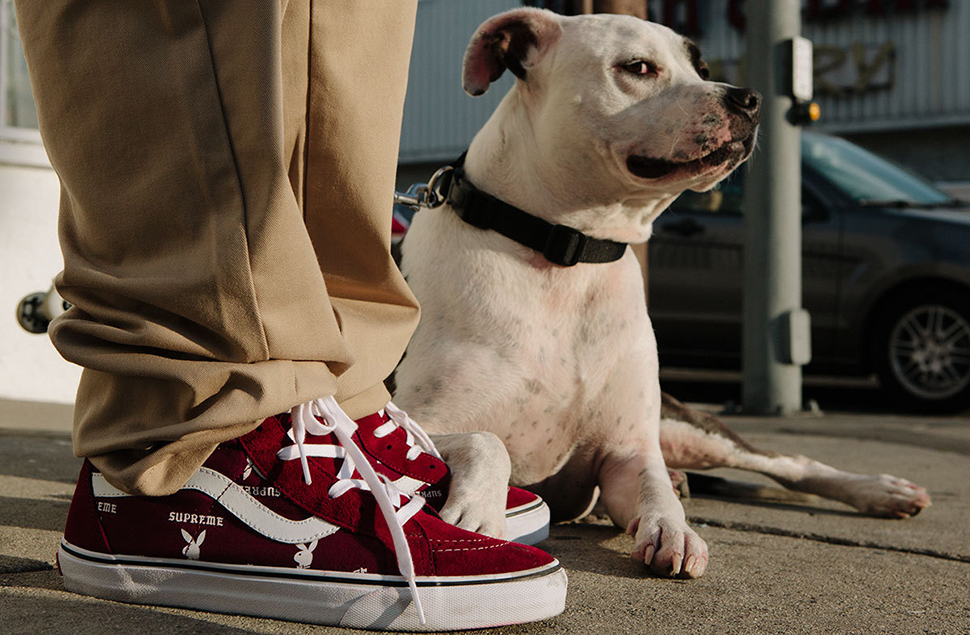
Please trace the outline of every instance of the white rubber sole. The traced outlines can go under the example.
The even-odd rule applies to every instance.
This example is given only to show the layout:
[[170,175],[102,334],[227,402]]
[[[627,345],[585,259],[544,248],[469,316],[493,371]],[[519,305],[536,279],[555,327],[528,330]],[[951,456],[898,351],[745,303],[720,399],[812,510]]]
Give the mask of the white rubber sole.
[[506,509],[506,540],[527,545],[535,545],[548,538],[550,525],[550,509],[542,499],[537,499],[533,502],[514,508]]
[[67,589],[73,592],[126,603],[178,607],[229,614],[240,614],[316,624],[376,630],[431,631],[474,629],[536,621],[552,617],[564,611],[567,577],[558,562],[533,570],[501,575],[456,577],[418,577],[417,584],[427,623],[420,624],[409,588],[402,577],[209,563],[197,561],[108,555],[80,549],[62,540],[57,559]]

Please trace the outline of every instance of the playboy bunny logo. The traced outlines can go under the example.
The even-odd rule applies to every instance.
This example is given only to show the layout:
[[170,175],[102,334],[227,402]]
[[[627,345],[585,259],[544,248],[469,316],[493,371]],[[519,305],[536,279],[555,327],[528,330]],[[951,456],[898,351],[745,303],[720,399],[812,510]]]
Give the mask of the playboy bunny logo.
[[309,569],[313,558],[312,553],[315,549],[318,541],[314,539],[309,546],[301,543],[296,545],[300,551],[297,552],[294,556],[294,560],[297,564],[297,568],[302,569]]
[[183,548],[182,552],[189,560],[198,560],[200,556],[200,547],[205,538],[205,530],[200,532],[197,538],[194,539],[184,528],[181,531],[183,537],[188,544]]

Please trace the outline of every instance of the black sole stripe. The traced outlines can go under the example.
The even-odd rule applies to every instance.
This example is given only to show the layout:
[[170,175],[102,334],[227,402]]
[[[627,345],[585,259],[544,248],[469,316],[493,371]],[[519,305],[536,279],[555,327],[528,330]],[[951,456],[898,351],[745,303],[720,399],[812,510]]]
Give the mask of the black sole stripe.
[[527,507],[522,508],[506,514],[506,518],[512,518],[535,510],[542,507],[543,503],[541,500],[537,500],[531,505]]
[[[230,569],[206,565],[197,561],[188,561],[184,564],[147,562],[128,559],[124,556],[112,558],[103,558],[80,553],[65,543],[61,543],[61,548],[74,557],[90,562],[112,566],[149,567],[175,570],[198,571],[237,576],[289,579],[311,582],[329,582],[369,586],[392,587],[409,587],[406,579],[361,579],[314,571],[302,574],[285,570],[273,571],[248,571],[241,569]],[[512,575],[508,578],[481,580],[468,579],[449,581],[431,581],[418,579],[416,583],[418,587],[441,587],[483,585],[522,581],[546,576],[559,571],[563,567],[557,562],[556,566],[519,576]]]

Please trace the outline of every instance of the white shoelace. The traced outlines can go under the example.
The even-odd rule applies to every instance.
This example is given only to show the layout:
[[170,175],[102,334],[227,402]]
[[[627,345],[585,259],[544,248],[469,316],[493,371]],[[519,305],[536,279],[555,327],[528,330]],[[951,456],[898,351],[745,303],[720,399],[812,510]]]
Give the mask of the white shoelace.
[[[334,499],[353,488],[372,492],[390,529],[399,571],[407,580],[421,625],[426,623],[416,584],[416,573],[403,527],[424,505],[424,499],[418,495],[408,496],[396,488],[387,478],[377,474],[351,437],[358,427],[343,411],[332,397],[327,396],[295,407],[291,410],[291,428],[288,434],[295,444],[280,449],[276,455],[282,460],[301,460],[305,483],[312,484],[308,461],[309,456],[344,459],[337,476],[337,481],[327,492]],[[341,445],[323,444],[304,444],[306,435],[322,436],[332,432]],[[356,468],[363,480],[351,478]]]
[[[404,429],[407,435],[406,441],[409,446],[405,459],[413,460],[425,451],[439,459],[443,459],[428,434],[404,411],[396,406],[393,402],[388,402],[384,409],[390,420],[375,429],[373,433],[375,437],[382,438],[400,427]],[[419,444],[414,444],[416,439]]]

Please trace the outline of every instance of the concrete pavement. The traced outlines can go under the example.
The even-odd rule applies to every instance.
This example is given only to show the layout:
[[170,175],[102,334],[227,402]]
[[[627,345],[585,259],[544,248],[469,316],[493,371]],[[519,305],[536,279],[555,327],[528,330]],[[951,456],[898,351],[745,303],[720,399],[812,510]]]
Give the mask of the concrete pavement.
[[[852,471],[896,474],[929,488],[934,505],[915,518],[901,521],[867,518],[840,504],[815,498],[795,506],[695,498],[685,501],[686,512],[710,546],[711,564],[704,578],[692,582],[653,579],[626,556],[633,542],[602,519],[557,526],[542,546],[562,561],[569,572],[570,585],[565,614],[547,622],[485,631],[506,634],[558,633],[817,634],[867,633],[968,635],[970,624],[970,419],[829,414],[822,417],[762,418],[731,417],[724,420],[756,445],[788,453],[802,453]],[[142,633],[351,633],[355,631],[244,617],[119,604],[65,593],[52,563],[80,462],[71,455],[68,408],[0,402],[0,633],[96,633],[100,635]],[[759,476],[720,469],[714,474],[751,482],[771,482]]]

